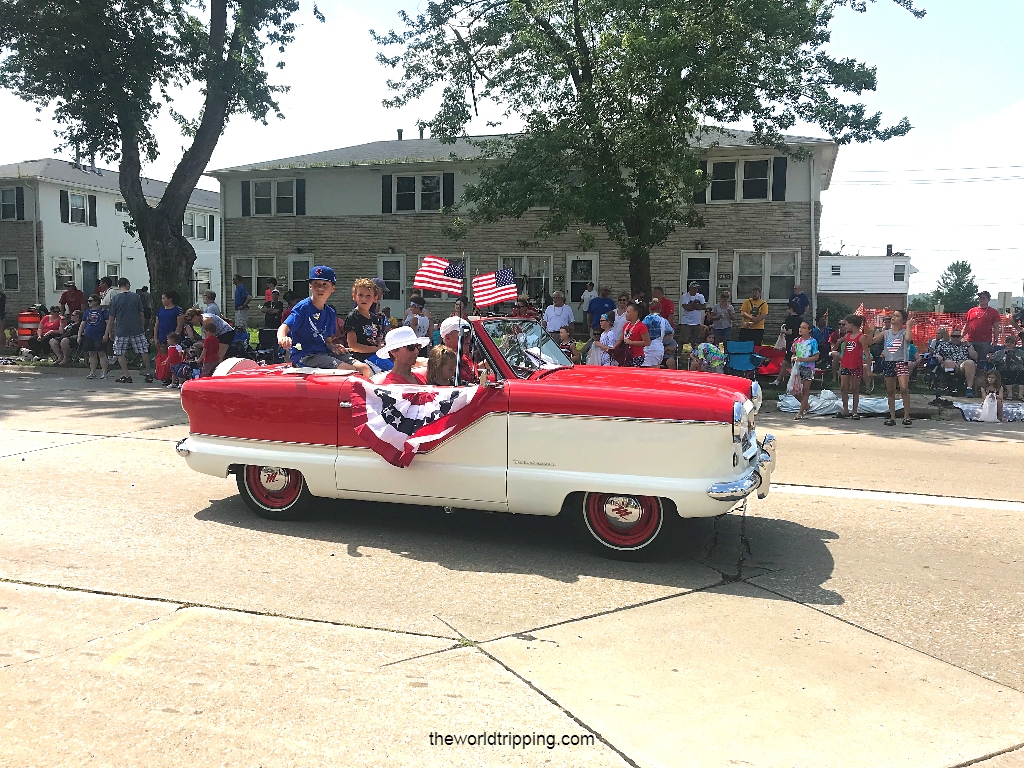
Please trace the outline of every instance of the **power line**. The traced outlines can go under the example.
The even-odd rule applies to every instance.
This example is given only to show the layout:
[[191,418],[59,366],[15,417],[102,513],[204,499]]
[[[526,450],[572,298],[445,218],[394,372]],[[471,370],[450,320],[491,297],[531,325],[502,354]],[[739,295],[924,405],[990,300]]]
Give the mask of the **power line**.
[[990,183],[995,182],[1024,180],[1024,176],[1006,176],[1002,177],[979,177],[936,179],[915,179],[880,181],[857,180],[841,181],[832,181],[830,186],[841,185],[878,186],[892,186],[917,185],[971,183]]
[[940,167],[924,169],[885,169],[853,170],[847,171],[847,173],[912,173],[942,171],[982,170],[1022,169],[1024,165],[1006,165],[1004,166],[978,166],[974,167],[944,168]]

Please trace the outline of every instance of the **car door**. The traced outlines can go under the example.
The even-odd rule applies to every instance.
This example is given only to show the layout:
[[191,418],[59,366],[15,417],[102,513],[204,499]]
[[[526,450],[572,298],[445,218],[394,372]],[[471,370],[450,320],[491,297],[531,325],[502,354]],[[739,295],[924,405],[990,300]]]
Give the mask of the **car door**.
[[502,508],[507,502],[508,396],[504,388],[482,388],[468,408],[478,407],[479,413],[472,423],[430,451],[416,456],[408,467],[401,468],[392,465],[366,445],[354,430],[349,400],[351,384],[341,390],[336,481],[340,495],[351,494],[356,497],[399,501],[414,498],[449,500],[454,503],[467,502]]

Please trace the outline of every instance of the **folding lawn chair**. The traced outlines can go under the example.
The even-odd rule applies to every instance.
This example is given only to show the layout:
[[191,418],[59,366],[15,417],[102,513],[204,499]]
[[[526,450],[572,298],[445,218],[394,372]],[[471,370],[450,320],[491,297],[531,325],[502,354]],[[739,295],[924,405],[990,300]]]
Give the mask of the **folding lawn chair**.
[[756,369],[767,361],[763,356],[754,353],[754,341],[727,341],[725,350],[727,358],[726,365],[726,372],[750,378],[756,378]]

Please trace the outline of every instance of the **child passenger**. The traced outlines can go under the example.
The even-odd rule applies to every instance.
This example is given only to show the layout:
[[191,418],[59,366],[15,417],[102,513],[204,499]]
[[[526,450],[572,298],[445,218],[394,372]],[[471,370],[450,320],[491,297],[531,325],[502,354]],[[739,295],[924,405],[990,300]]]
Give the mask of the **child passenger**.
[[430,385],[441,386],[454,386],[457,358],[456,352],[443,345],[433,347],[428,359],[426,382]]
[[355,370],[367,378],[372,374],[369,366],[354,359],[343,346],[328,341],[336,327],[336,312],[326,301],[336,289],[336,277],[332,268],[325,266],[315,266],[310,270],[309,277],[310,296],[297,303],[290,314],[278,329],[278,342],[282,349],[289,351],[292,365],[316,368]]

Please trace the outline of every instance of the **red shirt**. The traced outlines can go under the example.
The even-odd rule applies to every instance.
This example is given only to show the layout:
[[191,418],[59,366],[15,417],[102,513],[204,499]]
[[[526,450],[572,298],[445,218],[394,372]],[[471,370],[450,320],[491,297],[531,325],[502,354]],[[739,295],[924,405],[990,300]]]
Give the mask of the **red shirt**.
[[977,342],[992,342],[994,326],[1000,322],[1000,313],[991,306],[984,308],[977,306],[967,311],[967,319],[964,337],[964,341]]
[[[643,334],[647,331],[646,326],[640,321],[632,324],[627,322],[623,329],[623,340],[642,341]],[[645,353],[645,347],[641,345],[627,345],[630,354],[633,359],[643,358]]]
[[660,305],[660,315],[671,322],[673,321],[675,307],[674,303],[668,297],[664,297],[657,300]]
[[167,353],[167,364],[170,366],[180,365],[183,361],[181,353],[177,346],[169,346]]
[[220,343],[217,336],[210,334],[205,337],[203,341],[204,362],[207,363],[216,361],[219,354],[219,347]]
[[61,331],[62,318],[58,318],[54,319],[49,313],[40,322],[40,326],[39,326],[43,336],[52,331]]
[[463,355],[459,370],[459,384],[461,385],[478,383],[479,379],[479,372],[476,364],[468,355]]
[[86,298],[84,293],[80,290],[76,289],[67,289],[62,293],[58,302],[62,306],[67,305],[69,313],[77,310],[82,312],[85,308]]
[[[390,371],[382,383],[386,385],[411,385],[408,381],[402,377],[398,376],[394,371]],[[426,381],[423,375],[414,371],[410,373],[418,384],[425,385]]]
[[859,333],[855,335],[847,334],[844,338],[842,344],[842,355],[840,364],[842,368],[853,370],[858,369],[863,365],[863,352],[862,343],[863,333]]

